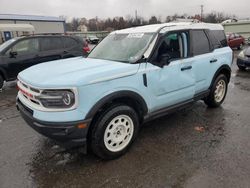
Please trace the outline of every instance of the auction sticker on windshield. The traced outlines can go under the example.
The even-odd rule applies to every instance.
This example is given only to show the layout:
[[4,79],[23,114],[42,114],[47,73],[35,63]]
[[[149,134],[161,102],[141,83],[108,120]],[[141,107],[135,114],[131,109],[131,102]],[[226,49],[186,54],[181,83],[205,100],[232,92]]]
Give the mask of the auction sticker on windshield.
[[144,34],[145,33],[131,33],[126,37],[129,38],[142,38]]

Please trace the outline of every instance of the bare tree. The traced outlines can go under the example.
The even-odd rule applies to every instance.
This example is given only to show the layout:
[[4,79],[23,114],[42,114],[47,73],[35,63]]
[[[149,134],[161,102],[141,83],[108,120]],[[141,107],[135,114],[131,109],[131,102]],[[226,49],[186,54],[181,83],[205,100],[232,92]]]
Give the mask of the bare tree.
[[80,24],[79,18],[73,18],[71,22],[71,27],[72,31],[77,31],[78,28]]
[[149,20],[149,24],[157,24],[158,22],[158,20],[156,16],[151,16],[151,18]]
[[[74,18],[69,22],[68,23],[68,19],[65,15],[60,17],[67,19],[66,26],[66,30],[71,31],[77,31],[78,26],[81,25],[85,25],[87,26],[89,31],[100,31],[107,30],[109,31],[121,29],[137,26],[150,24],[154,24],[161,23],[161,17],[159,16],[157,17],[153,15],[148,19],[146,19],[138,15],[136,19],[130,15],[128,15],[124,17],[117,17],[104,19],[100,19],[96,17],[88,20],[89,19],[84,18],[78,19],[80,18]],[[204,15],[203,20],[204,22],[213,23],[219,23],[227,19],[231,18],[235,18],[235,16],[233,15],[227,15],[221,12],[217,12],[213,11],[209,13]],[[173,14],[175,15],[170,15],[165,18],[164,22],[168,22],[175,21],[179,18],[185,19],[185,18],[201,20],[200,16],[199,14],[193,15],[182,14],[184,15]]]

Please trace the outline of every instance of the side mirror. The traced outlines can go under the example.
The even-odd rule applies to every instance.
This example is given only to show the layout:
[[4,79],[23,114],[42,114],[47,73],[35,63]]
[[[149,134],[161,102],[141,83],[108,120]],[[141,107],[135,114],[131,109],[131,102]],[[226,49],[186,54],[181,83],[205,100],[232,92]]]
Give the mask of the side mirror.
[[144,55],[139,56],[130,58],[129,59],[129,63],[132,64],[137,63],[141,63],[145,62],[145,58]]
[[17,52],[10,51],[9,54],[10,58],[15,58],[17,56]]
[[164,53],[166,54],[161,54],[159,61],[160,59],[160,64],[163,68],[164,65],[168,65],[170,62],[171,57],[170,56],[168,53]]

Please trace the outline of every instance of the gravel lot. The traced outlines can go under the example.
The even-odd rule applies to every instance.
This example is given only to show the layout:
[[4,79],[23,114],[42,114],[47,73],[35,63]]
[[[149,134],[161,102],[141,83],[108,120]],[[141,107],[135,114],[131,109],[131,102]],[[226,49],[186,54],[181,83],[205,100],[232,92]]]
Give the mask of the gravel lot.
[[[221,108],[209,109],[200,100],[191,107],[148,123],[141,130],[138,138],[127,154],[116,160],[104,162],[91,154],[84,155],[76,151],[66,151],[50,140],[40,135],[34,131],[23,121],[15,107],[16,87],[14,82],[8,83],[0,94],[0,188],[29,187],[126,187],[189,187],[195,188],[218,187],[250,187],[250,71],[240,72],[234,62],[232,76],[227,97]],[[234,51],[237,56],[238,51]]]

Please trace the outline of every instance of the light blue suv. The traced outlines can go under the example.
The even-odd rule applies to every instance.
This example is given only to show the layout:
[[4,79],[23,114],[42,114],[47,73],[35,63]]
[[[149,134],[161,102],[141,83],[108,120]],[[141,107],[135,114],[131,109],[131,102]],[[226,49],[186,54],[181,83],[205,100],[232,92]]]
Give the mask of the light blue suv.
[[126,29],[113,32],[94,48],[87,58],[80,57],[48,62],[34,66],[25,70],[18,75],[18,84],[19,90],[17,100],[17,106],[26,122],[37,131],[46,136],[52,138],[67,147],[81,146],[86,153],[87,147],[102,159],[114,159],[125,153],[137,136],[140,125],[147,121],[187,106],[198,100],[202,99],[210,107],[219,107],[224,100],[227,92],[227,87],[230,80],[232,59],[232,51],[228,46],[223,27],[215,24],[167,23]]

